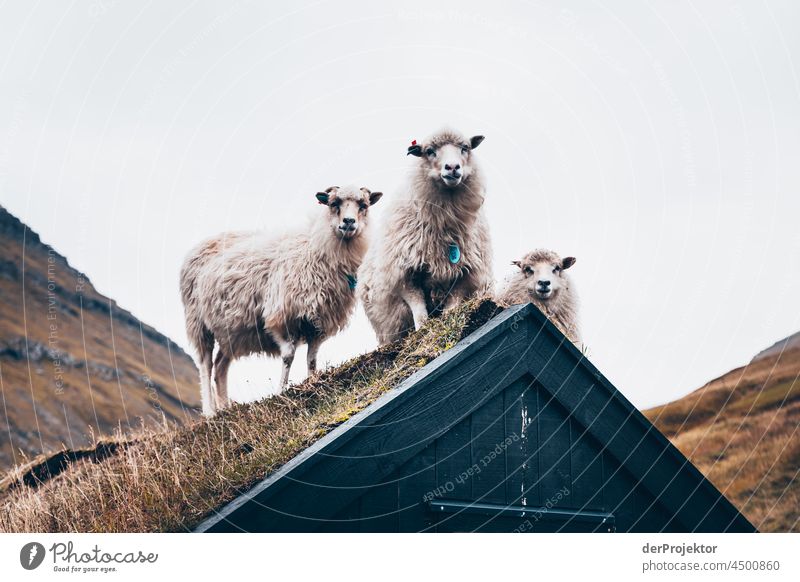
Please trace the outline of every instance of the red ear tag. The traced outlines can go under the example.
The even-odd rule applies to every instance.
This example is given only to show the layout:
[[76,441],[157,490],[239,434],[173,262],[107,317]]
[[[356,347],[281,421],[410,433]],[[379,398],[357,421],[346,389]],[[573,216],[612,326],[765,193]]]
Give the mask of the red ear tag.
[[412,140],[411,145],[413,146],[417,145],[417,141],[416,140]]

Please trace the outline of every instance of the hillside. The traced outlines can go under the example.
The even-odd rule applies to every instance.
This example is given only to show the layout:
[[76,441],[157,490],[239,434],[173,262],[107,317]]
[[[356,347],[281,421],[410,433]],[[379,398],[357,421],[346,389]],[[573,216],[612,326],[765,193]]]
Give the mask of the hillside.
[[196,369],[192,360],[179,346],[95,290],[88,278],[71,267],[63,256],[42,242],[37,234],[0,206],[0,390],[3,408],[0,417],[0,470],[31,456],[60,449],[63,444],[73,449],[92,444],[94,434],[111,434],[119,427],[124,431],[139,427],[142,419],[151,426],[162,419],[183,422],[194,417],[198,402]]
[[791,341],[795,335],[762,352],[747,365],[727,373],[677,401],[645,411],[645,415],[762,531],[800,531],[800,383],[800,347]]

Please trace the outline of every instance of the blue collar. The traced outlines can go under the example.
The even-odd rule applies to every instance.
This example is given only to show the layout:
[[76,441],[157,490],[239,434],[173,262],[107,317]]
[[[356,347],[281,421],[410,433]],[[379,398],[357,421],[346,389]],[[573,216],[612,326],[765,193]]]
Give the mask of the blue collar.
[[355,290],[357,285],[357,279],[355,275],[349,274],[345,274],[349,287],[351,290]]

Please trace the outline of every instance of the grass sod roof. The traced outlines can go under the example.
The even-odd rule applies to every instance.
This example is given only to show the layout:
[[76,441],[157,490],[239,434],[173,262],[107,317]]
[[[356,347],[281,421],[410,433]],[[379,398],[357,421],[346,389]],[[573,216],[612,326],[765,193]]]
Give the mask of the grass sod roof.
[[295,385],[278,395],[250,404],[238,404],[212,418],[183,427],[137,434],[135,440],[99,461],[79,460],[53,478],[40,483],[38,487],[8,487],[0,500],[0,532],[144,532],[189,531],[212,512],[253,486],[333,429],[460,341],[498,313],[501,309],[488,299],[475,299],[438,318],[431,319],[423,328],[402,340],[355,358]]

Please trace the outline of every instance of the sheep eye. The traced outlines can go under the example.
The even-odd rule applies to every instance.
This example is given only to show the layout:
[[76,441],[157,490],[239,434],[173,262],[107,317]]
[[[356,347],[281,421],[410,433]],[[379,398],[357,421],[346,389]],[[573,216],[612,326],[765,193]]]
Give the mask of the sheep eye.
[[469,147],[465,145],[462,145],[461,148],[461,152],[462,154],[466,154],[469,150]]
[[533,271],[531,267],[525,267],[524,270],[525,274],[529,275],[533,273]]
[[435,156],[436,153],[434,149],[430,148],[428,148],[425,153],[426,153],[426,155],[431,157]]
[[561,271],[561,268],[560,267],[556,267],[553,269],[553,273],[557,273]]
[[369,207],[366,204],[362,203],[359,204],[359,209],[362,211],[367,211],[365,210]]

